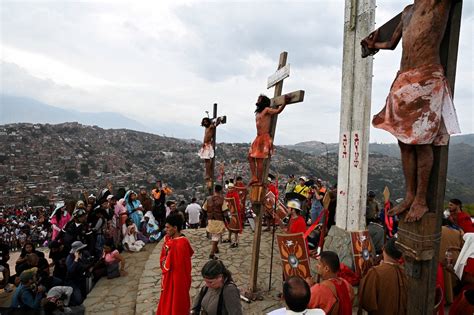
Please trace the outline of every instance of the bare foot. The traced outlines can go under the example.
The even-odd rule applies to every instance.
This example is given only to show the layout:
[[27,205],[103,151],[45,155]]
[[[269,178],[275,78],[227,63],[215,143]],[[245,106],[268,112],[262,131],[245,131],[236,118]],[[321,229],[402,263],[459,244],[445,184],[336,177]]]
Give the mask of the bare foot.
[[391,216],[397,215],[402,213],[408,210],[411,206],[413,202],[414,198],[409,196],[406,196],[404,200],[399,204],[388,211],[388,215]]
[[259,182],[258,178],[254,177],[253,176],[248,184],[248,186],[250,186],[257,185]]
[[420,220],[425,213],[428,212],[429,209],[425,202],[420,202],[416,200],[415,200],[410,208],[410,210],[407,214],[405,218],[405,222],[414,222]]

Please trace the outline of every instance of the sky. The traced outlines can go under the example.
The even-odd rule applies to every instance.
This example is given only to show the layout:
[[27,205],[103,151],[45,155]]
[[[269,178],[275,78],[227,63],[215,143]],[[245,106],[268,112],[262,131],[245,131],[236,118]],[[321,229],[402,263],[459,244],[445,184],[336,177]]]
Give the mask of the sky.
[[[203,131],[200,122],[206,111],[212,112],[212,104],[218,103],[218,115],[228,115],[228,123],[218,128],[217,141],[234,142],[251,142],[255,136],[254,108],[257,97],[261,92],[273,97],[273,89],[266,90],[267,78],[276,71],[279,54],[287,50],[291,71],[290,77],[284,81],[283,93],[298,90],[305,90],[305,102],[288,106],[279,118],[275,140],[276,144],[291,144],[306,141],[338,142],[339,127],[344,8],[344,0],[284,1],[163,1],[18,1],[0,0],[0,93],[31,98],[58,107],[88,112],[118,112],[168,136],[202,139]],[[474,9],[473,0],[464,1],[454,101],[463,134],[474,133],[474,97],[473,52]],[[374,58],[371,113],[380,111],[399,66],[401,48],[401,44],[395,51],[381,51]],[[378,0],[375,25],[381,25],[402,10],[411,0]],[[389,133],[370,127],[371,142],[396,142]],[[132,125],[122,127],[133,129]]]

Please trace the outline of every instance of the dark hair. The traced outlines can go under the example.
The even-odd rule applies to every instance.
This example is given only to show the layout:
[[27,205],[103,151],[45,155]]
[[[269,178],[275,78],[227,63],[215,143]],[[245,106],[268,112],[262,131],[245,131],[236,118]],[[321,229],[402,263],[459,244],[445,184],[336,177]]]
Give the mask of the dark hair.
[[214,279],[218,277],[218,276],[222,274],[225,282],[233,281],[232,278],[231,272],[226,268],[222,261],[218,260],[209,260],[203,267],[201,271],[203,278],[210,279]]
[[402,257],[402,253],[398,248],[395,242],[396,242],[396,238],[392,238],[388,240],[385,245],[384,248],[385,253],[392,258],[397,260],[401,258]]
[[191,203],[195,203],[197,200],[194,196],[191,201]]
[[259,113],[263,111],[266,108],[270,106],[271,102],[269,98],[263,94],[260,94],[258,102],[256,105],[257,105],[257,110],[256,108],[255,113]]
[[454,198],[455,199],[450,199],[449,202],[454,204],[458,206],[462,209],[462,204],[461,200]]
[[179,212],[172,212],[166,218],[165,223],[167,223],[172,226],[177,228],[180,232],[184,222],[184,220],[183,215]]
[[224,189],[223,188],[221,185],[215,185],[214,190],[214,191],[219,193],[220,192]]
[[201,126],[205,126],[206,123],[211,124],[211,122],[212,122],[210,118],[206,117],[204,117],[201,122]]
[[292,276],[285,281],[283,285],[283,294],[287,305],[290,310],[296,312],[302,312],[306,309],[311,297],[311,293],[310,288],[306,281],[301,278],[297,276]]
[[241,178],[243,177],[239,176],[237,178],[236,176],[236,181],[239,181],[243,179]]
[[330,251],[322,251],[320,255],[320,259],[324,264],[328,266],[331,271],[331,272],[336,273],[340,270],[340,261],[338,256],[337,253]]
[[24,245],[21,252],[21,256],[23,256],[23,257],[27,254],[26,250],[26,246],[29,245],[33,246],[32,247],[32,252],[30,253],[35,253],[36,251],[34,243],[30,241],[27,241]]
[[175,204],[175,202],[170,200],[166,202],[166,206],[170,207],[172,204]]
[[108,241],[107,239],[104,245],[105,246],[110,247],[112,252],[113,251],[116,249],[114,242],[112,241],[114,240],[109,239]]

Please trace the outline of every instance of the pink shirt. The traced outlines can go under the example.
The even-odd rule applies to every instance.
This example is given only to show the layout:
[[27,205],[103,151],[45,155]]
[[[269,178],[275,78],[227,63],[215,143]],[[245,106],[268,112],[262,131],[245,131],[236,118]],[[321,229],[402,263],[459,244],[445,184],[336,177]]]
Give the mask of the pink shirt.
[[115,250],[111,252],[106,254],[105,252],[103,256],[106,264],[110,264],[113,263],[118,262],[117,255],[119,255],[119,254],[118,250]]

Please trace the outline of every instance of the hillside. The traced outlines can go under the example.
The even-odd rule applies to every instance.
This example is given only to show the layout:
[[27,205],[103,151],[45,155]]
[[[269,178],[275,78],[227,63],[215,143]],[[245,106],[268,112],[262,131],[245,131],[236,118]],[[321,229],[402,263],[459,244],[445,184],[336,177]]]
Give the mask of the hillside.
[[[0,126],[0,204],[19,204],[32,201],[40,197],[56,200],[71,196],[76,198],[83,192],[91,193],[110,182],[116,187],[135,188],[143,185],[150,188],[158,177],[170,184],[180,196],[198,195],[202,191],[203,173],[203,165],[196,153],[199,149],[200,143],[124,129],[102,129],[96,126],[86,126],[76,123],[64,123],[59,125],[41,124],[12,124]],[[289,174],[304,175],[323,179],[335,184],[337,177],[337,155],[335,151],[322,155],[310,154],[277,146],[276,153],[272,159],[272,172],[285,177]],[[394,199],[403,196],[403,178],[399,159],[378,154],[371,154],[369,165],[369,188],[380,194],[385,185],[389,185]],[[249,172],[247,160],[248,144],[233,144],[219,143],[217,147],[217,164],[225,162],[225,178],[241,175],[247,179]],[[447,197],[455,196],[467,202],[474,202],[472,195],[473,189],[468,185],[474,176],[467,176],[464,170],[465,183],[449,177]],[[463,172],[457,172],[459,166],[455,165],[456,172],[451,173],[461,176]],[[468,163],[468,156],[459,163]],[[465,151],[457,150],[455,152],[469,152],[469,145]]]

